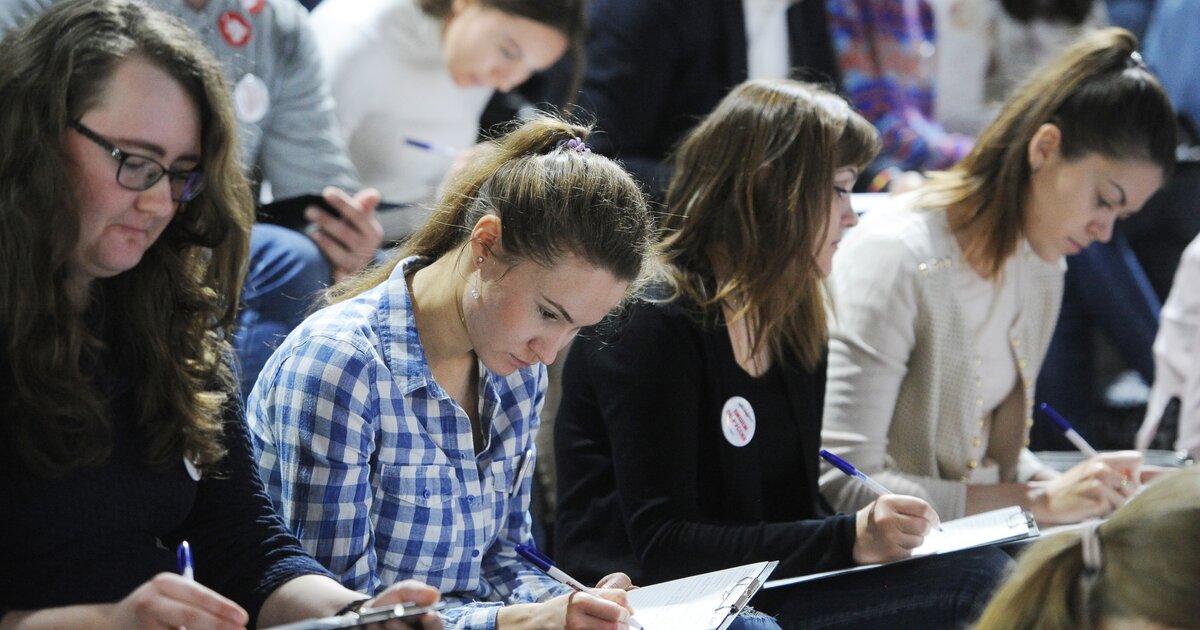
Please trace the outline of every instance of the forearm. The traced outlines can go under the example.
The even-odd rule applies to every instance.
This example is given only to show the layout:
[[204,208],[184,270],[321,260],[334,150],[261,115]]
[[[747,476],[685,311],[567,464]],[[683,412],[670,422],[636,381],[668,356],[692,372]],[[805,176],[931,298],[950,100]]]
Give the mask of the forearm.
[[110,612],[112,608],[112,604],[90,604],[26,611],[11,611],[0,617],[0,630],[31,630],[67,628],[90,628],[97,629],[111,626]]
[[967,485],[966,508],[967,514],[975,514],[1005,507],[1017,505],[1034,513],[1035,518],[1041,520],[1044,515],[1044,502],[1041,498],[1043,493],[1030,484],[1022,483],[1001,483],[982,485]]
[[366,598],[366,595],[346,589],[331,578],[318,575],[304,575],[286,582],[270,594],[264,602],[257,621],[259,628],[284,624],[299,620],[333,615],[353,601]]

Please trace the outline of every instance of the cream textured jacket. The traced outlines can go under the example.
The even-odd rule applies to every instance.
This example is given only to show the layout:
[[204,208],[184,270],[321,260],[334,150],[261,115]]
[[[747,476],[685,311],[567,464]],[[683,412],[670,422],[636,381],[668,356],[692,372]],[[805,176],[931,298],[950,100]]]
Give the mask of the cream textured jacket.
[[[950,277],[955,268],[964,264],[960,248],[950,233],[945,211],[910,209],[910,195],[872,211],[844,239],[831,273],[832,320],[822,446],[838,454],[894,492],[925,498],[945,520],[965,514],[967,484],[1026,481],[1042,469],[1042,465],[1026,448],[1034,383],[1054,328],[1061,301],[1065,263],[1044,263],[1021,242],[1009,281],[1017,281],[1018,314],[1009,332],[1009,343],[1019,378],[1016,387],[995,409],[984,409],[979,387],[986,378]],[[860,484],[826,465],[821,478],[822,493],[837,510],[852,511],[867,504],[876,497]]]

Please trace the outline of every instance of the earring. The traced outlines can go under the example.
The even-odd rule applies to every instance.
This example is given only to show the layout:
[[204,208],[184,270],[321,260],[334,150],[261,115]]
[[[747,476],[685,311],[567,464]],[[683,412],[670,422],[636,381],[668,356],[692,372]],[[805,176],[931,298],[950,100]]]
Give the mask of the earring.
[[475,258],[476,265],[482,265],[485,261],[485,260],[484,256],[480,255]]
[[470,293],[473,299],[477,301],[479,298],[479,294],[476,288],[475,287],[471,287],[470,289]]

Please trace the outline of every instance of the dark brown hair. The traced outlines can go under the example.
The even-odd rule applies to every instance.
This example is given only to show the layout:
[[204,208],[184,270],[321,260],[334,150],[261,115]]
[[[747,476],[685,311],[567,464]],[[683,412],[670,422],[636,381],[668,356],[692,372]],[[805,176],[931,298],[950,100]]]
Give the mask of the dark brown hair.
[[[112,436],[108,394],[96,382],[103,374],[118,374],[131,385],[133,419],[144,438],[146,463],[156,468],[178,463],[185,454],[203,468],[212,467],[222,456],[220,415],[232,377],[224,359],[229,347],[222,338],[234,321],[247,251],[252,198],[236,159],[235,124],[220,66],[182,23],[137,3],[120,0],[79,0],[60,3],[0,41],[0,194],[0,334],[9,395],[0,402],[1,438],[30,471],[47,477],[104,461],[111,450]],[[199,197],[183,205],[134,270],[93,282],[83,311],[68,298],[67,279],[80,223],[80,193],[69,173],[64,137],[71,123],[98,104],[119,63],[135,57],[151,62],[180,83],[199,110],[205,187]]]
[[1050,122],[1061,129],[1061,152],[1065,159],[1081,159],[1096,153],[1112,159],[1147,159],[1161,168],[1165,180],[1173,171],[1176,140],[1174,109],[1162,86],[1136,55],[1137,40],[1124,29],[1110,28],[1087,35],[1024,84],[1008,100],[996,120],[983,131],[972,151],[950,171],[933,175],[920,194],[920,205],[933,208],[957,208],[949,217],[952,230],[976,235],[963,249],[968,260],[996,276],[1006,260],[1015,250],[1026,220],[1022,199],[1030,183],[1029,143],[1042,125]]
[[[822,358],[826,332],[822,278],[815,257],[829,227],[835,170],[848,166],[862,169],[878,152],[878,133],[844,99],[820,87],[788,80],[753,80],[736,87],[683,141],[674,158],[675,174],[669,187],[661,253],[675,297],[684,297],[713,313],[728,296],[740,298],[739,316],[748,316],[754,325],[753,353],[766,345],[775,359],[784,360],[790,350],[806,368],[814,368]],[[717,287],[708,255],[717,247],[727,256],[732,274]]]

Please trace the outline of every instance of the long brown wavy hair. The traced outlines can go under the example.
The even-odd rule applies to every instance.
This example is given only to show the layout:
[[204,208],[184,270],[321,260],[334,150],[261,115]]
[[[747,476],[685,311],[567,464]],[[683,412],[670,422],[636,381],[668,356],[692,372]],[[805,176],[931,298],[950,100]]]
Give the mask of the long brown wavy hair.
[[[675,174],[668,189],[661,255],[672,292],[668,299],[687,298],[712,316],[728,297],[738,300],[734,318],[747,317],[752,324],[752,353],[766,347],[775,361],[787,361],[789,351],[805,368],[812,369],[822,360],[827,333],[823,280],[815,256],[826,234],[833,200],[835,171],[845,167],[863,168],[878,152],[878,132],[840,97],[820,87],[789,80],[752,80],[739,85],[684,139],[674,158]],[[731,272],[718,286],[709,257],[715,247],[726,256]]]
[[521,125],[500,139],[449,185],[430,218],[388,263],[334,286],[327,294],[327,304],[344,300],[385,282],[401,259],[415,254],[435,259],[462,250],[478,220],[488,213],[501,218],[504,262],[530,261],[551,268],[569,254],[611,273],[615,278],[629,282],[632,295],[649,270],[653,237],[652,224],[644,195],[634,181],[617,163],[599,154],[566,146],[575,139],[581,143],[589,136],[589,129],[544,114]]
[[[115,375],[131,387],[133,420],[143,438],[145,464],[156,469],[176,464],[185,454],[203,469],[210,469],[221,459],[221,410],[233,385],[225,336],[234,320],[248,246],[253,200],[236,158],[235,124],[220,66],[183,24],[144,5],[124,0],[74,0],[60,3],[0,41],[0,195],[0,339],[0,359],[7,373],[0,374],[0,430],[4,444],[31,473],[49,477],[105,461],[112,449],[111,393],[98,383]],[[133,56],[149,61],[180,82],[200,111],[204,189],[195,200],[186,202],[134,270],[93,282],[85,306],[71,303],[67,286],[71,254],[77,243],[82,192],[70,175],[64,137],[72,123],[97,104],[118,65]]]
[[1030,142],[1042,124],[1051,123],[1061,128],[1063,158],[1081,159],[1095,153],[1114,159],[1146,159],[1161,167],[1165,181],[1174,170],[1176,140],[1175,115],[1171,102],[1158,81],[1136,55],[1137,39],[1124,29],[1110,28],[1087,35],[1024,84],[1008,100],[996,120],[983,131],[970,154],[947,172],[934,174],[919,194],[919,205],[932,208],[953,208],[948,217],[954,233],[971,235],[963,252],[976,268],[991,270],[988,276],[996,278],[1006,259],[1015,251],[1026,221],[1022,200],[1029,185],[1031,172],[1027,151]]

